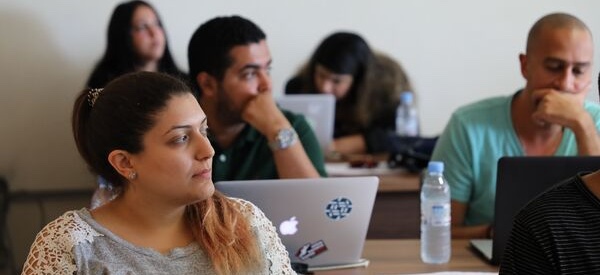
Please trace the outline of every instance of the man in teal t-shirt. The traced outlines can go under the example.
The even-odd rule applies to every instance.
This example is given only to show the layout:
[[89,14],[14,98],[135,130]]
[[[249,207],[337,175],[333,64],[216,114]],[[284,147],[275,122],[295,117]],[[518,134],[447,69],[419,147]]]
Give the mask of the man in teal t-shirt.
[[545,16],[535,23],[528,35],[526,53],[519,56],[521,72],[526,81],[525,88],[513,95],[488,99],[460,108],[454,113],[436,145],[431,159],[445,162],[447,179],[451,188],[452,236],[458,238],[481,238],[490,237],[494,210],[497,162],[500,157],[507,156],[600,155],[600,140],[598,133],[600,126],[600,108],[597,104],[585,101],[591,82],[593,53],[593,45],[590,31],[582,21],[570,15],[560,13]]

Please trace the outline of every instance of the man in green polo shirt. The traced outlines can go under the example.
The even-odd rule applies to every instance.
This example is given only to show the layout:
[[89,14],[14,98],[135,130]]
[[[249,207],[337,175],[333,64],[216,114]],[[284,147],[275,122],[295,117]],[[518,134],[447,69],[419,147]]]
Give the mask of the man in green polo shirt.
[[299,116],[278,108],[272,94],[272,86],[270,74],[271,57],[264,32],[256,25],[247,19],[237,16],[217,17],[204,23],[194,32],[188,47],[188,59],[191,82],[198,90],[199,101],[208,118],[209,138],[215,150],[213,161],[213,181],[285,178],[301,178],[325,176],[324,159],[316,138],[309,125],[303,116]]

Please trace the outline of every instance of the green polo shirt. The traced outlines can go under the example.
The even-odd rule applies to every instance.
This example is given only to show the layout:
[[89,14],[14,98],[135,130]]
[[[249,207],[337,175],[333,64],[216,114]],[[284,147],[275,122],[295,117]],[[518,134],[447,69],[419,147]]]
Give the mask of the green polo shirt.
[[[263,135],[250,125],[246,126],[230,147],[225,149],[219,147],[213,137],[209,134],[209,138],[214,148],[215,152],[213,159],[213,182],[229,180],[275,179],[279,178],[276,168],[271,149],[268,145],[268,141]],[[294,114],[288,111],[283,110],[283,113],[297,133],[306,153],[316,169],[322,177],[326,177],[324,162],[324,158],[315,135],[307,122],[303,116]]]

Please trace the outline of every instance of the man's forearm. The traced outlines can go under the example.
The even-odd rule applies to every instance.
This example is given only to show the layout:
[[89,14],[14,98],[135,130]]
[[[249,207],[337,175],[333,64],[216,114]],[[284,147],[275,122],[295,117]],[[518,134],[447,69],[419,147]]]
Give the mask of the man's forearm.
[[600,136],[598,135],[598,131],[592,117],[588,115],[588,116],[581,120],[576,125],[572,130],[574,132],[577,144],[578,154],[582,156],[596,156],[600,155]]
[[486,225],[468,226],[463,225],[459,226],[452,226],[451,230],[452,238],[461,239],[466,239],[479,238],[483,239],[491,237],[491,225],[485,224]]

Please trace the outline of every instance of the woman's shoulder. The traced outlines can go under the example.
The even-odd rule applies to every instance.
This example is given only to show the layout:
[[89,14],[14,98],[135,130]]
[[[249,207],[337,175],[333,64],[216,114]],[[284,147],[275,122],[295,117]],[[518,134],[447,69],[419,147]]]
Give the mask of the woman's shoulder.
[[251,202],[237,198],[228,198],[231,200],[236,204],[237,204],[242,214],[248,217],[250,225],[257,235],[258,241],[268,262],[269,274],[295,274],[291,268],[288,253],[282,243],[273,224],[258,207]]
[[404,91],[412,91],[412,87],[408,76],[398,61],[386,54],[379,52],[374,52],[374,61],[372,66],[372,70],[370,74],[370,81],[373,82],[371,86],[387,91],[399,97],[399,94]]
[[251,202],[240,198],[229,197],[229,198],[243,215],[248,219],[252,227],[267,227],[272,226],[271,220],[269,220],[261,209]]
[[47,269],[56,271],[59,270],[71,273],[76,270],[76,266],[74,265],[73,252],[74,247],[85,242],[91,243],[95,237],[102,235],[97,232],[86,222],[79,216],[88,210],[83,209],[75,211],[68,211],[45,226],[37,235],[31,247],[29,255],[24,267],[24,269],[32,272],[31,274],[43,273]]
[[262,212],[258,207],[251,202],[244,199],[232,197],[228,197],[229,200],[233,202],[233,203],[240,212],[246,215],[254,215],[258,210],[258,212]]
[[91,242],[95,236],[101,236],[101,234],[91,227],[80,215],[85,215],[85,209],[81,210],[74,210],[66,212],[62,215],[46,225],[39,233],[37,238],[44,240],[44,242],[57,242],[65,245],[65,248],[69,249],[83,242]]
[[377,65],[388,68],[393,68],[397,69],[401,67],[400,66],[398,62],[387,54],[383,53],[384,52],[375,51],[373,54],[375,62]]

